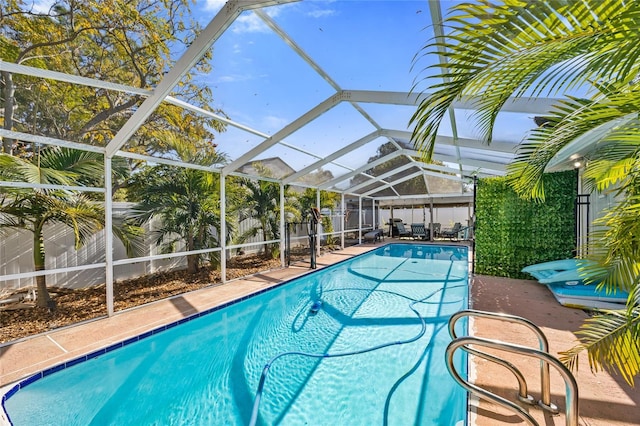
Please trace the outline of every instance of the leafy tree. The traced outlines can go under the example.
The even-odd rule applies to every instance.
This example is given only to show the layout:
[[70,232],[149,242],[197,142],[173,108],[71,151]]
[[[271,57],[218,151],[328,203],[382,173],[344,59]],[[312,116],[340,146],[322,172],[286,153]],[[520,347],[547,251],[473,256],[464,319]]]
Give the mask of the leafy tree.
[[[129,191],[137,201],[132,217],[138,225],[150,221],[154,218],[160,218],[161,225],[152,231],[155,243],[165,252],[172,252],[178,243],[184,243],[187,251],[197,250],[219,246],[219,235],[215,230],[220,230],[220,174],[197,169],[160,165],[145,167],[133,177]],[[225,163],[225,155],[195,150],[193,145],[175,137],[166,143],[173,147],[182,161],[203,166],[209,166]],[[196,273],[199,269],[204,256],[199,254],[187,255],[187,272]],[[232,209],[227,209],[227,230],[230,234],[233,230]],[[208,254],[209,261],[213,264],[219,261],[219,256],[212,254]]]
[[[47,12],[34,12],[30,1],[8,0],[0,9],[0,59],[11,62],[152,90],[175,62],[174,56],[190,44],[199,30],[198,23],[189,19],[189,0],[144,0],[132,2],[121,0],[57,0]],[[4,107],[3,128],[96,145],[106,145],[143,100],[141,96],[19,75],[4,71],[0,75],[0,100]],[[203,150],[212,150],[213,131],[223,129],[220,123],[164,102],[151,115],[145,124],[128,142],[129,149],[152,154],[167,151],[166,139],[173,133],[182,132],[185,137],[197,142]],[[176,88],[176,96],[207,109],[212,99],[209,87],[196,83],[189,73]],[[191,72],[206,72],[210,67],[208,53]],[[4,153],[12,153],[16,147],[15,140],[3,138]]]
[[443,47],[447,63],[445,70],[434,70],[441,65],[428,66],[423,72],[435,72],[426,81],[432,81],[412,119],[415,126],[413,138],[428,157],[432,155],[438,128],[452,102],[464,96],[479,96],[476,115],[483,138],[490,143],[497,114],[510,96],[566,95],[543,120],[544,124],[533,130],[522,144],[515,161],[509,167],[508,176],[514,189],[523,197],[544,199],[543,173],[551,160],[564,147],[578,138],[597,137],[599,142],[588,156],[584,176],[593,187],[601,191],[615,189],[622,200],[595,223],[598,227],[590,239],[594,244],[590,251],[600,265],[593,271],[606,287],[631,291],[626,311],[595,316],[587,320],[579,333],[580,344],[563,355],[567,365],[576,366],[579,352],[587,350],[592,369],[606,368],[617,369],[630,384],[640,372],[640,222],[637,217],[640,206],[640,121],[637,116],[640,111],[640,52],[639,48],[640,2],[588,0],[578,2],[518,1],[491,2],[481,1],[455,6],[443,24],[449,31],[443,40],[432,40],[422,49],[425,55],[436,54]]
[[[30,189],[0,188],[0,232],[5,232],[9,229],[22,229],[33,233],[33,256],[35,271],[45,270],[45,258],[44,233],[45,226],[58,223],[64,224],[73,230],[76,249],[80,248],[87,239],[104,227],[105,218],[104,201],[97,200],[88,193],[56,189]],[[33,184],[49,184],[75,186],[96,186],[101,184],[104,169],[103,157],[99,154],[55,147],[49,147],[37,152],[29,159],[22,158],[6,154],[0,154],[0,179]],[[128,254],[133,254],[138,247],[136,238],[140,233],[138,228],[115,221],[114,232],[123,241]],[[37,292],[37,306],[52,307],[51,299],[47,289],[46,276],[36,276]],[[116,174],[122,172],[115,163]]]

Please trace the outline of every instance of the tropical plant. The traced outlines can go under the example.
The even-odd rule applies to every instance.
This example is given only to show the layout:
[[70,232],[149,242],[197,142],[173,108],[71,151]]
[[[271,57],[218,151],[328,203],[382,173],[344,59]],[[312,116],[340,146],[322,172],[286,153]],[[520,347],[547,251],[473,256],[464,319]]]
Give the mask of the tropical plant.
[[[72,190],[37,188],[29,189],[23,188],[1,187],[0,192],[0,232],[5,232],[11,229],[21,229],[33,233],[33,257],[35,271],[45,271],[45,257],[44,232],[46,226],[59,223],[67,226],[73,230],[75,249],[80,248],[86,240],[104,227],[105,221],[104,201],[98,200],[89,193]],[[29,158],[22,158],[6,154],[0,154],[0,180],[33,184],[76,186],[97,186],[102,184],[104,172],[103,158],[100,154],[57,147],[48,147],[38,151]],[[122,240],[129,255],[133,255],[138,247],[136,238],[141,232],[127,223],[114,223],[114,232]],[[54,308],[47,287],[45,275],[36,276],[37,306]],[[122,175],[121,162],[116,162],[116,175]]]
[[[219,246],[220,212],[220,177],[218,173],[198,169],[172,166],[160,164],[146,167],[132,177],[129,192],[137,202],[130,217],[138,224],[148,223],[155,218],[161,219],[158,226],[152,226],[151,234],[156,245],[160,246],[163,252],[173,252],[178,244],[184,244],[187,251],[191,251],[215,247]],[[198,151],[193,144],[186,142],[175,135],[166,142],[182,161],[208,167],[218,164],[223,164],[226,160],[226,156],[210,151]],[[207,258],[214,266],[219,260],[219,253],[204,254],[187,254],[187,272],[196,273],[199,269],[203,259]],[[227,209],[227,233],[233,232],[232,209]]]
[[563,355],[567,365],[576,366],[579,352],[586,349],[592,369],[610,368],[618,370],[631,385],[640,371],[640,222],[637,218],[640,207],[640,119],[640,79],[638,73],[640,66],[640,2],[591,0],[561,2],[512,0],[500,2],[480,1],[454,6],[443,22],[446,34],[442,39],[436,38],[426,44],[418,58],[440,54],[447,63],[429,65],[421,71],[425,76],[415,87],[428,82],[423,98],[411,120],[414,125],[413,140],[427,158],[432,155],[439,126],[453,102],[464,97],[477,99],[475,115],[482,138],[490,144],[497,115],[509,97],[564,95],[538,128],[533,129],[521,146],[514,162],[509,166],[508,175],[511,185],[522,197],[544,199],[545,189],[542,178],[548,164],[560,150],[579,138],[597,138],[595,148],[588,154],[584,177],[593,188],[600,191],[616,189],[622,200],[597,222],[598,227],[590,240],[594,244],[590,251],[598,262],[599,279],[610,289],[617,288],[631,291],[626,311],[596,316],[586,321],[578,335],[581,343]]
[[[237,237],[237,242],[243,242],[261,232],[263,242],[280,238],[280,227],[279,220],[281,212],[280,205],[280,185],[271,181],[242,178],[237,181],[244,192],[244,198],[240,212],[239,220],[242,221],[251,218],[258,220],[258,225],[252,227]],[[285,213],[297,218],[300,217],[297,198],[288,185],[284,185]],[[275,245],[265,244],[262,251],[265,256],[269,254],[275,258],[278,253]],[[265,166],[257,162],[254,166],[260,175],[269,177],[271,173]]]
[[[317,190],[308,187],[299,199],[302,213],[308,214],[312,207],[318,207],[320,210],[327,209],[333,210],[340,204],[341,197],[339,193],[328,191],[320,191],[320,205],[317,206]],[[321,224],[324,232],[330,234],[334,232],[332,219],[330,216],[322,215],[321,220]],[[333,244],[335,238],[331,235],[327,235],[326,240],[329,245]]]

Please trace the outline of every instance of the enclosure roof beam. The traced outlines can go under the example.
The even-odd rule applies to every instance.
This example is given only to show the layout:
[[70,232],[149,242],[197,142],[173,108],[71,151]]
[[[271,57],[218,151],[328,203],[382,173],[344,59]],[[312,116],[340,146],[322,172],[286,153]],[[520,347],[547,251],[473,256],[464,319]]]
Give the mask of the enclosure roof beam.
[[438,171],[440,172],[454,174],[460,174],[460,171],[458,169],[446,166],[435,164],[420,162],[418,163],[423,169],[428,170]]
[[402,151],[399,150],[373,161],[373,162],[366,164],[344,175],[339,176],[324,183],[319,185],[319,189],[326,189],[338,183],[346,180],[351,178],[356,175],[375,167],[400,155]]
[[429,194],[429,195],[425,197],[421,197],[414,194],[412,195],[393,196],[389,196],[375,197],[375,201],[386,201],[407,200],[411,200],[415,202],[419,199],[424,198],[424,200],[436,199],[437,198],[443,199],[450,198],[456,198],[465,197],[472,201],[473,195],[470,193],[451,193],[435,194]]
[[[457,146],[466,148],[479,149],[485,151],[495,151],[505,153],[515,153],[518,147],[517,143],[493,141],[489,145],[477,139],[459,138],[456,141]],[[411,140],[411,132],[391,129],[382,129],[381,136],[386,136],[397,139]],[[454,145],[453,137],[441,135],[436,135],[435,145],[446,145],[450,146]]]
[[292,122],[287,125],[257,146],[251,149],[223,168],[223,172],[227,174],[236,170],[251,160],[256,156],[273,146],[286,137],[290,135],[337,105],[342,101],[342,92],[338,92],[323,101]]
[[[330,84],[333,89],[337,91],[341,91],[344,89],[337,84],[305,51],[283,30],[276,24],[274,20],[261,10],[256,10],[255,13],[288,45],[308,64],[311,66],[314,71]],[[349,102],[358,112],[362,116],[373,125],[375,129],[379,130],[381,127],[362,107],[355,102]]]
[[220,36],[243,11],[292,1],[293,0],[229,0],[197,37],[154,89],[153,94],[145,100],[118,132],[106,147],[106,155],[110,158],[128,141],[185,75],[210,48],[211,46]]
[[39,144],[57,146],[104,154],[105,148],[101,147],[85,144],[59,139],[43,136],[29,134],[0,128],[0,137],[2,137]]
[[[343,90],[349,101],[354,102],[416,106],[418,105],[421,95],[407,92],[379,91],[361,90]],[[561,100],[557,98],[544,98],[526,97],[512,97],[507,100],[500,111],[506,112],[546,114]],[[452,105],[455,109],[476,110],[481,97],[477,96],[463,96],[458,100],[453,102]]]
[[282,181],[286,184],[291,183],[300,177],[306,175],[312,171],[320,168],[324,165],[331,162],[336,159],[349,153],[353,150],[358,148],[364,145],[380,136],[380,132],[377,130],[369,134],[331,154],[323,159],[312,164],[289,176]]
[[[421,175],[424,177],[429,176],[446,179],[462,183],[468,183],[469,179],[457,175],[445,174],[435,172],[421,169],[421,172],[417,172],[409,176],[416,177]],[[376,192],[390,185],[392,186],[405,181],[407,177],[403,177],[391,182],[387,182],[384,186],[379,186],[364,193],[368,195]],[[346,189],[346,191],[355,191],[363,187],[373,184],[374,182],[369,181],[357,186]],[[416,167],[425,163],[408,163],[403,169],[411,167]],[[400,171],[400,169],[394,170],[394,174]],[[415,193],[412,197],[416,197]]]
[[[461,164],[493,171],[500,172],[499,174],[502,175],[506,170],[506,164],[500,163],[481,160],[472,159],[463,157],[461,160]],[[444,154],[434,153],[432,157],[435,160],[452,163],[457,163],[456,157]],[[403,151],[406,155],[415,156],[420,156],[419,151],[405,149]]]
[[423,171],[418,171],[414,173],[401,178],[394,181],[381,186],[366,192],[361,195],[363,196],[368,196],[384,189],[412,179],[418,176],[422,176]]
[[383,180],[388,177],[401,172],[407,169],[416,167],[415,163],[408,163],[404,165],[389,171],[381,175],[377,176],[377,179],[371,179],[360,183],[351,187],[345,189],[345,191],[351,191],[355,193],[358,190],[376,183],[377,182],[381,182],[384,184],[390,183]]

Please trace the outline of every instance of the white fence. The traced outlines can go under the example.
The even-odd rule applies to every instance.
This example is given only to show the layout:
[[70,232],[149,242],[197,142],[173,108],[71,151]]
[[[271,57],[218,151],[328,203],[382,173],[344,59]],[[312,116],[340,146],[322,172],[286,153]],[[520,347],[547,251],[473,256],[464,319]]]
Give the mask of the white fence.
[[[45,260],[45,269],[49,270],[101,263],[105,261],[105,230],[93,235],[79,250],[74,250],[74,239],[72,230],[63,224],[50,225],[44,228]],[[34,271],[33,254],[33,234],[27,231],[13,230],[5,235],[0,246],[0,276],[12,275]],[[47,286],[71,288],[82,288],[105,283],[105,268],[94,268],[84,270],[47,275]],[[176,258],[152,260],[114,267],[115,280],[122,280],[160,271],[178,268],[186,266],[186,258]],[[35,277],[0,281],[0,290],[17,289],[35,285]],[[145,243],[146,251],[142,256],[146,256],[160,253],[160,249],[152,242],[148,227],[145,231],[147,234]],[[114,238],[114,260],[126,259],[126,252],[121,242]],[[125,203],[114,203],[114,215],[122,213],[128,209],[131,204]],[[179,252],[185,247],[176,247]]]
[[[44,269],[49,270],[96,264],[105,262],[105,232],[101,231],[93,236],[79,249],[75,251],[73,233],[71,229],[61,224],[44,228],[46,260]],[[4,276],[30,272],[34,272],[33,253],[33,234],[27,231],[11,230],[2,240],[0,246],[0,276]],[[186,256],[181,256],[168,259],[147,260],[125,265],[114,266],[114,280],[123,280],[157,272],[185,268],[186,264]],[[47,285],[52,287],[81,288],[103,284],[105,280],[105,269],[101,267],[47,275]],[[34,286],[35,277],[0,280],[0,292]],[[145,243],[146,251],[139,256],[160,255],[160,249],[152,240],[150,232],[154,222],[145,227],[146,239]],[[292,245],[308,246],[308,231],[305,225],[299,225],[296,229],[297,233],[292,236]],[[259,225],[259,220],[251,218],[243,221],[238,225],[237,234],[239,235]],[[126,252],[121,242],[114,238],[114,260],[127,259]],[[114,215],[126,212],[130,207],[131,203],[114,203]],[[253,246],[243,246],[242,251],[246,253],[256,253],[262,249],[262,245],[257,244]],[[262,235],[259,231],[256,236],[249,239],[245,243],[261,243]],[[334,231],[339,231],[341,216],[333,216]],[[175,252],[184,251],[184,246],[176,246]],[[319,232],[323,232],[321,226]]]
[[[105,230],[92,236],[80,250],[74,250],[74,240],[72,231],[66,226],[59,224],[46,227],[44,231],[46,260],[45,268],[49,270],[101,263],[105,261]],[[14,230],[4,236],[0,244],[0,276],[33,272],[33,236],[30,232]],[[114,280],[123,280],[157,272],[186,267],[186,258],[182,256],[169,259],[159,259],[118,266],[114,268]],[[84,270],[47,275],[48,286],[72,288],[80,288],[102,284],[105,280],[105,268],[94,268]],[[435,209],[433,221],[441,223],[443,227],[449,227],[455,222],[467,223],[470,211],[466,206],[465,207]],[[339,239],[343,220],[345,231],[357,230],[359,222],[357,211],[349,211],[345,214],[339,211],[323,212],[331,217],[335,237]],[[428,224],[430,219],[428,210],[394,208],[393,217],[402,219],[406,223],[424,222]],[[361,211],[363,227],[385,227],[390,217],[390,209],[380,209],[374,225],[372,212],[370,208]],[[309,246],[307,224],[299,224],[292,229],[291,240],[292,246]],[[35,277],[6,280],[0,280],[0,291],[18,289],[35,285]],[[160,254],[160,249],[151,240],[149,229],[145,229],[146,233],[146,252],[140,255],[145,256]],[[125,259],[127,254],[121,242],[114,238],[114,260]],[[257,219],[248,219],[239,224],[237,233],[241,234],[260,223]],[[114,203],[114,214],[123,213],[132,205],[128,203]],[[243,246],[242,250],[246,253],[256,253],[263,247],[258,244],[254,246]],[[259,233],[244,243],[261,242],[263,236]],[[320,224],[318,231],[321,241],[326,241],[325,231]],[[175,251],[184,251],[184,247],[175,247]]]
[[[472,215],[472,208],[465,206],[457,207],[434,207],[433,213],[433,217],[430,217],[430,212],[429,208],[393,208],[393,217],[401,219],[405,224],[418,223],[423,223],[428,226],[431,223],[440,223],[442,228],[451,228],[455,222],[459,222],[464,226],[468,226],[470,218]],[[378,221],[379,226],[388,231],[388,225],[391,214],[391,209],[381,209]]]

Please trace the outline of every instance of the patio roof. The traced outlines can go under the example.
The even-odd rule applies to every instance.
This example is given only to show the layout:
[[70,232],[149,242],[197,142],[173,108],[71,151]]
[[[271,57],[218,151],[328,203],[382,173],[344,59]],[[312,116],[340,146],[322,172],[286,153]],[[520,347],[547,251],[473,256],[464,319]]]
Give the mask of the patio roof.
[[[39,135],[0,130],[0,136],[45,144],[60,145],[104,153],[107,158],[118,156],[198,168],[204,167],[182,163],[171,157],[151,157],[132,152],[127,141],[146,124],[150,114],[164,102],[223,122],[228,129],[218,134],[215,143],[231,160],[225,165],[206,169],[229,175],[241,175],[370,198],[388,203],[392,201],[412,203],[466,198],[471,196],[471,177],[503,176],[527,130],[535,126],[533,116],[547,114],[555,99],[521,98],[508,101],[497,120],[495,139],[490,145],[474,137],[472,116],[477,99],[463,99],[455,103],[437,138],[432,164],[425,164],[411,142],[410,118],[419,102],[419,94],[410,92],[417,74],[411,71],[412,57],[396,58],[393,47],[411,41],[415,47],[413,54],[433,35],[442,36],[440,3],[431,1],[422,9],[422,2],[397,2],[392,6],[400,15],[387,16],[376,11],[386,2],[366,3],[364,16],[356,16],[349,27],[332,22],[330,17],[323,21],[323,27],[294,24],[316,12],[320,4],[337,8],[337,4],[281,0],[241,0],[229,2],[220,9],[155,87],[144,89],[22,65],[0,61],[0,70],[144,97],[133,113],[110,141],[103,146],[91,146],[78,141],[54,139]],[[226,115],[218,114],[173,96],[172,92],[188,71],[211,49],[216,49],[211,73],[196,77],[210,85],[216,97],[216,104]],[[263,79],[261,92],[247,93],[251,86],[221,78],[218,70],[229,69],[230,49],[242,41],[248,68],[253,72],[260,70],[269,76]],[[260,170],[246,165],[278,158],[284,172],[273,176],[260,176]],[[241,27],[249,20],[262,27],[258,35],[238,37]],[[250,37],[266,39],[273,50],[269,52],[257,52],[248,48],[255,41]],[[271,74],[277,63],[287,62],[289,73]],[[441,57],[425,59],[446,68],[445,60]],[[322,180],[310,181],[308,175],[324,171]],[[323,62],[328,54],[333,58],[331,70]],[[383,74],[398,75],[405,78],[377,78]],[[380,83],[375,87],[364,87],[368,84]]]

